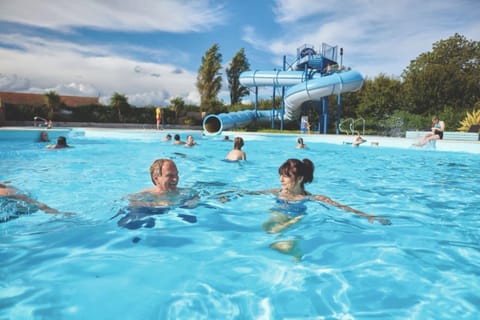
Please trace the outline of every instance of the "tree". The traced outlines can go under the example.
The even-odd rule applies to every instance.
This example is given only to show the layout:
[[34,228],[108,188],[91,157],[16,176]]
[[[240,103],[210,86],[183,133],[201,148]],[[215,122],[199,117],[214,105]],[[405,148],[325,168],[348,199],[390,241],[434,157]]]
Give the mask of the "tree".
[[250,69],[250,65],[247,58],[246,59],[244,48],[241,48],[233,58],[230,63],[230,67],[227,67],[226,70],[229,88],[230,94],[230,104],[234,105],[239,103],[241,98],[250,94],[250,91],[245,87],[240,84],[239,79],[241,73]]
[[61,99],[60,97],[55,91],[51,90],[52,91],[49,91],[44,95],[48,109],[48,117],[51,121],[52,120],[55,110],[59,107],[61,103]]
[[206,51],[205,55],[202,59],[202,63],[198,71],[197,81],[196,85],[200,95],[200,111],[216,111],[211,108],[217,106],[217,96],[221,88],[222,78],[219,72],[221,70],[222,56],[219,52],[219,44],[214,44],[210,49]]
[[117,109],[118,115],[118,121],[122,123],[123,119],[122,110],[124,110],[129,107],[128,98],[124,95],[116,92],[115,91],[110,100],[110,107]]
[[174,111],[175,115],[175,123],[177,123],[181,112],[183,111],[185,107],[185,103],[182,97],[176,97],[170,101],[171,105],[171,109]]
[[373,80],[366,80],[364,86],[360,92],[361,100],[357,108],[357,116],[365,117],[368,113],[369,118],[373,118],[376,121],[384,120],[396,110],[401,107],[400,101],[401,97],[399,93],[401,89],[401,84],[400,80],[388,77],[383,74],[381,74]]
[[462,35],[456,34],[446,40],[441,40],[435,43],[431,52],[422,53],[418,58],[412,61],[402,75],[404,79],[403,88],[407,103],[408,110],[413,113],[427,115],[438,114],[442,112],[457,114],[472,109],[475,103],[480,100],[480,49],[480,41],[469,41]]

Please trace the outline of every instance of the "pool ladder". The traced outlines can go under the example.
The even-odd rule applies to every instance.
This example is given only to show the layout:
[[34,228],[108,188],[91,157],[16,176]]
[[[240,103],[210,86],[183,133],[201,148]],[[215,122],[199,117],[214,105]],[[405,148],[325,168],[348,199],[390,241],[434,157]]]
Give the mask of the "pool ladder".
[[[48,121],[45,119],[41,117],[37,116],[35,116],[34,119],[34,127],[38,127],[37,126],[37,120],[39,120],[43,121],[44,126],[48,126]],[[42,125],[41,123],[39,124],[38,125],[40,128]]]
[[[361,121],[363,125],[362,135],[366,134],[365,133],[365,122],[364,118],[359,118],[355,119],[351,118],[348,118],[340,122],[339,126],[339,130],[341,133],[343,132],[347,134],[348,136],[349,134],[356,135],[360,135],[360,132],[357,130],[355,130],[355,123],[359,122]],[[349,123],[349,129],[344,129],[343,130],[342,125],[346,123]]]

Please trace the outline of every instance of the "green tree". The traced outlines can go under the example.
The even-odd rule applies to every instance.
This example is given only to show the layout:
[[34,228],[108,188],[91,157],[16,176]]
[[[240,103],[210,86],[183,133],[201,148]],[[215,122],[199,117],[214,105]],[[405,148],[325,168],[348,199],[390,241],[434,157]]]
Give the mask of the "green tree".
[[219,50],[219,44],[214,44],[210,49],[206,51],[205,55],[202,59],[202,63],[198,71],[197,81],[196,85],[200,95],[200,110],[203,111],[213,113],[218,106],[217,96],[221,88],[222,79],[220,71],[221,70],[222,56]]
[[480,42],[467,40],[464,36],[456,34],[446,40],[440,40],[433,45],[432,51],[423,53],[416,59],[411,62],[402,75],[404,80],[403,90],[407,103],[408,110],[413,113],[427,115],[438,114],[442,112],[451,113],[458,113],[472,109],[475,103],[480,100],[480,52]]
[[401,107],[401,97],[399,93],[401,89],[401,84],[400,80],[388,77],[383,74],[381,74],[372,80],[366,80],[363,87],[359,93],[360,97],[360,101],[357,108],[356,115],[358,117],[367,117],[372,118],[376,121],[384,120],[390,116],[393,112]]
[[115,93],[111,96],[110,103],[110,107],[114,108],[117,110],[118,116],[118,121],[122,123],[123,119],[122,111],[124,111],[129,107],[128,98],[124,95],[117,92],[113,92]]
[[233,58],[231,62],[230,61],[230,66],[226,68],[226,72],[230,94],[230,104],[234,105],[239,103],[241,98],[250,94],[250,91],[245,87],[240,84],[239,79],[241,73],[250,69],[250,65],[246,56],[244,48],[241,48]]
[[60,106],[61,102],[61,98],[55,91],[51,90],[52,91],[49,91],[44,95],[45,99],[48,109],[48,118],[52,121],[53,117],[55,110]]
[[177,123],[181,112],[185,109],[185,103],[182,97],[177,97],[173,99],[169,102],[171,103],[170,108],[174,111],[175,117],[174,121]]

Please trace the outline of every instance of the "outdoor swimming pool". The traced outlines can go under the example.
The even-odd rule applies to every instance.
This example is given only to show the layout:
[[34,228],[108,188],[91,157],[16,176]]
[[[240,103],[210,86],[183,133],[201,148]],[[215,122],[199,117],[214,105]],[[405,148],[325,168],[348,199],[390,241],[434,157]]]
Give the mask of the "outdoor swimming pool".
[[[176,131],[185,139],[187,134],[193,134],[199,145],[189,149],[161,141],[167,131],[73,129],[67,139],[74,149],[47,150],[45,144],[24,140],[12,142],[0,139],[0,182],[8,182],[36,199],[71,215],[52,215],[39,212],[0,224],[0,319],[407,319],[477,319],[480,311],[480,183],[478,154],[388,148],[358,147],[317,142],[313,136],[302,136],[310,149],[296,150],[296,135],[239,134],[244,138],[248,162],[230,163],[222,160],[233,145],[220,137],[205,137],[199,132]],[[262,229],[262,224],[270,218],[276,200],[273,195],[244,194],[240,190],[265,190],[279,187],[278,168],[285,160],[291,158],[310,158],[316,166],[314,183],[306,186],[311,193],[326,195],[339,202],[372,214],[391,219],[392,225],[370,224],[365,218],[315,202],[306,202],[306,218],[280,233],[271,235]],[[155,217],[155,227],[131,230],[117,226],[118,218],[111,219],[126,203],[124,196],[152,186],[148,168],[154,159],[172,157],[180,170],[180,187],[196,189],[201,196],[199,206],[193,209],[178,207]],[[292,254],[283,254],[271,248],[272,243],[289,240],[296,245]],[[226,191],[231,201],[221,203],[216,195]],[[196,216],[195,224],[181,219],[182,215]]]

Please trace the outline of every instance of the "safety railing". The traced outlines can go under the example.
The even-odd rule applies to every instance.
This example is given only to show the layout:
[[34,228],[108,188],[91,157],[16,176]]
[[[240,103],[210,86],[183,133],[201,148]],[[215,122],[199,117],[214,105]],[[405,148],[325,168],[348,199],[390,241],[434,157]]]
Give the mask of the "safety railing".
[[[365,133],[365,120],[362,118],[355,119],[351,118],[348,118],[340,122],[339,127],[339,132],[342,133],[346,133],[348,136],[349,134],[356,135],[360,135],[359,131],[355,129],[355,123],[359,122],[361,121],[363,126],[362,131],[362,135],[366,134]],[[345,124],[348,124],[348,129],[344,129],[342,126]]]
[[[48,126],[48,121],[45,119],[41,117],[37,116],[35,116],[34,119],[34,127],[37,127],[37,121],[42,121],[44,126]],[[42,125],[42,123],[39,123],[38,126],[41,127]]]

